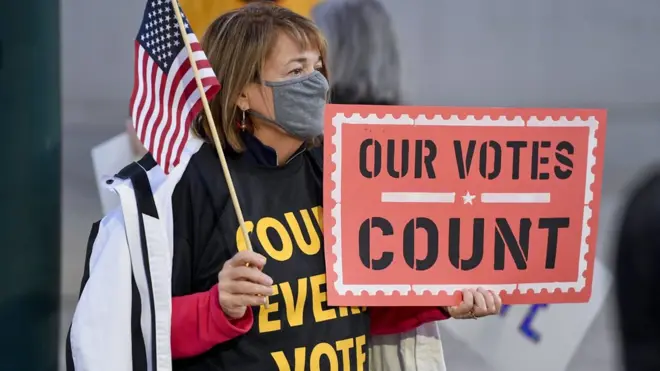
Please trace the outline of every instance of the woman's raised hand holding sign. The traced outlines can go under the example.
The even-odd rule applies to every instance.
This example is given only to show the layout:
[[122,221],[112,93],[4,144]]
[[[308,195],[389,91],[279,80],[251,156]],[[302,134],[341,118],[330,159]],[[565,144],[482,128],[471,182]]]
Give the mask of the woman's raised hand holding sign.
[[461,319],[473,318],[474,319],[490,315],[499,314],[502,304],[501,297],[497,294],[479,287],[478,289],[466,289],[462,291],[463,298],[461,303],[456,306],[447,307],[446,309],[448,313],[452,318]]

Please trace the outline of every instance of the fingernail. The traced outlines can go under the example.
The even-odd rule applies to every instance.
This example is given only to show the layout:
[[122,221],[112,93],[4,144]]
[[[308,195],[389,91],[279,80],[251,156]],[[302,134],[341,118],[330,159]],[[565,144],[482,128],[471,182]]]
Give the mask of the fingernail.
[[266,283],[268,285],[272,285],[273,283],[273,282],[272,278],[268,277],[267,276]]

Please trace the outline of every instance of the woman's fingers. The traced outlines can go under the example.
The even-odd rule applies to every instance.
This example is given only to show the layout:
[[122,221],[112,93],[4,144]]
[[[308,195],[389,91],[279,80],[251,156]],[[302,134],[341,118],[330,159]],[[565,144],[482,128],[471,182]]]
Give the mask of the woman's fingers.
[[450,307],[448,309],[451,316],[455,318],[463,318],[470,315],[468,314],[473,310],[474,306],[474,295],[475,291],[472,289],[463,289],[462,292],[462,300],[460,304],[456,306]]
[[501,298],[498,293],[492,292],[494,297],[495,303],[495,314],[499,314],[501,310],[502,305],[502,301]]
[[267,300],[267,296],[242,295],[236,295],[236,302],[243,306],[258,306],[266,304]]
[[230,259],[227,263],[234,267],[244,266],[249,265],[247,266],[255,267],[261,270],[266,263],[266,258],[262,255],[250,250],[246,250],[239,252]]
[[487,314],[487,310],[486,297],[483,290],[484,289],[478,288],[474,294],[474,298],[475,304],[473,311],[476,317],[477,316],[483,316]]
[[495,304],[495,300],[492,292],[488,290],[482,288],[478,288],[478,293],[482,295],[484,303],[482,307],[481,304],[479,308],[482,315],[488,315],[495,314],[496,312]]
[[269,296],[273,294],[272,286],[267,286],[247,281],[231,281],[227,286],[227,291],[235,295],[256,295]]
[[255,267],[249,267],[244,265],[235,267],[229,272],[230,276],[229,278],[233,280],[244,280],[252,282],[259,284],[268,286],[272,285],[273,281],[270,277]]
[[495,292],[481,288],[475,289],[465,289],[462,291],[463,295],[463,300],[459,305],[448,308],[450,315],[455,318],[469,318],[480,317],[497,314],[501,311],[502,303],[500,296]]

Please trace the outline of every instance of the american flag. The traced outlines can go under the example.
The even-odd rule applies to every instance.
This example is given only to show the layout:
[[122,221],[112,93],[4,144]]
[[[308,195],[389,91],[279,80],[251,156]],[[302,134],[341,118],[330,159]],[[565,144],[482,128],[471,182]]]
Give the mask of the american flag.
[[[192,121],[203,107],[185,45],[181,35],[173,6],[171,0],[148,0],[141,25],[135,43],[135,65],[134,86],[130,103],[131,114],[136,131],[140,140],[167,174],[178,164],[185,145],[188,141]],[[188,37],[207,97],[210,101],[221,87],[198,41],[181,10]]]

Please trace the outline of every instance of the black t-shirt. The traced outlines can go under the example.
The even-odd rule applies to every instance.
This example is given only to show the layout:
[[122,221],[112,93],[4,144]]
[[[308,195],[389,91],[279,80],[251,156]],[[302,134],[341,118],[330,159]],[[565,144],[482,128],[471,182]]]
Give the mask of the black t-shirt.
[[[276,286],[269,307],[253,307],[254,325],[247,334],[217,346],[200,356],[174,362],[174,370],[220,370],[264,371],[273,370],[368,370],[367,351],[369,320],[365,308],[336,308],[327,306],[322,225],[322,166],[314,157],[312,151],[303,151],[283,167],[275,168],[260,165],[242,155],[228,154],[227,159],[247,227],[252,231],[250,235],[253,249],[268,258],[264,272],[273,278]],[[205,144],[191,160],[173,195],[174,235],[173,296],[179,296],[208,290],[217,283],[217,275],[224,262],[236,253],[242,236],[215,149]]]

